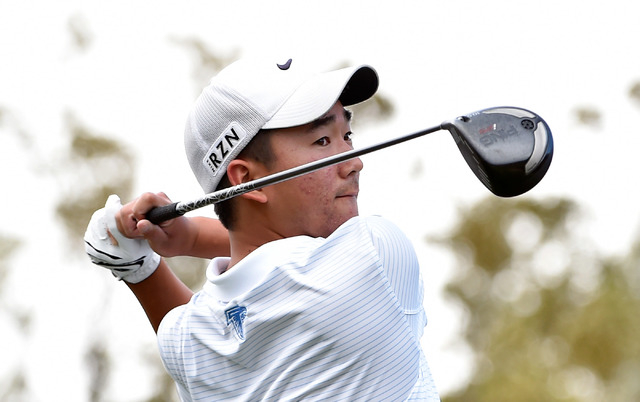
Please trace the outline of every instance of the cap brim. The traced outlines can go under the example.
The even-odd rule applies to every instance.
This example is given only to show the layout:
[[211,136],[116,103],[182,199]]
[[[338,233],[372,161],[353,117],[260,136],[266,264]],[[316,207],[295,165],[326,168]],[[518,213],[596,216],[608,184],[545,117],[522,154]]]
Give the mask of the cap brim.
[[309,123],[323,116],[339,99],[345,107],[356,104],[368,99],[374,95],[378,87],[378,76],[374,69],[366,65],[362,65],[315,75],[304,81],[283,104],[268,122],[261,128],[270,129],[292,127]]

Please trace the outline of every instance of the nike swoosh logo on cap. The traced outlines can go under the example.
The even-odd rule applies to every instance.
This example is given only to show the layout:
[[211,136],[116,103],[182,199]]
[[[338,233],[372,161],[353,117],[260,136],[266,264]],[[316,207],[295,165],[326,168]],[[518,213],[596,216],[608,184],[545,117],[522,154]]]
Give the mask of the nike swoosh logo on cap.
[[290,68],[292,61],[292,59],[290,59],[284,64],[277,64],[278,68],[282,70],[288,70]]

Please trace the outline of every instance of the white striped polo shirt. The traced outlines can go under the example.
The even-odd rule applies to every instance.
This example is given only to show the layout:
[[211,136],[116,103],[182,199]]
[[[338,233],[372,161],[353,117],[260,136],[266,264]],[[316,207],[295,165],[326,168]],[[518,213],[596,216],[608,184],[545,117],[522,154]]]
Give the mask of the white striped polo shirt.
[[207,271],[207,283],[187,304],[172,310],[163,320],[158,331],[160,353],[166,369],[176,382],[182,400],[232,401],[279,400],[346,400],[351,401],[440,400],[420,346],[420,338],[427,320],[422,305],[422,284],[416,256],[411,243],[394,225],[379,217],[354,217],[344,224],[326,239],[301,236],[266,243],[225,273],[229,258],[214,258]]

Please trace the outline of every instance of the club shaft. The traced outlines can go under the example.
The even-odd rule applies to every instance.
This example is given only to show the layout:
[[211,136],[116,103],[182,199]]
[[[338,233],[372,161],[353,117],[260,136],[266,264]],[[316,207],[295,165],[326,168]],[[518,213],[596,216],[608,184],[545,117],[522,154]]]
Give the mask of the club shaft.
[[389,147],[441,130],[443,128],[439,125],[430,128],[355,150],[345,152],[305,164],[248,182],[210,193],[196,200],[175,203],[162,207],[154,208],[147,213],[146,218],[156,224],[181,216],[188,212],[210,205],[221,202],[242,194],[256,190],[310,173],[326,167],[341,163],[357,157]]

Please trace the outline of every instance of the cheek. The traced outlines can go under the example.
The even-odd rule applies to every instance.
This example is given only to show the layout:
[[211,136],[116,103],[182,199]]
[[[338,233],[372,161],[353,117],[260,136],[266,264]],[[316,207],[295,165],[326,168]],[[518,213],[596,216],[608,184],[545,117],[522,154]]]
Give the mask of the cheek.
[[304,196],[309,198],[317,203],[320,202],[325,201],[330,198],[331,190],[331,184],[330,177],[332,177],[330,172],[331,168],[327,168],[299,177],[299,189]]

